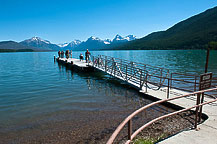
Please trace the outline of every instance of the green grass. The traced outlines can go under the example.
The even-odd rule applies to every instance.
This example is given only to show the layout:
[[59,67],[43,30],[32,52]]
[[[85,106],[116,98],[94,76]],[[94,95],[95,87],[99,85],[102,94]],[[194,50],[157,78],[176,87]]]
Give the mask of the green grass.
[[139,138],[141,139],[137,139],[132,143],[137,144],[154,144],[155,142],[155,140],[153,139],[145,139]]
[[163,134],[162,135],[156,138],[145,138],[147,139],[142,138],[138,138],[133,141],[133,144],[154,144],[160,140],[161,139],[165,137],[167,135]]

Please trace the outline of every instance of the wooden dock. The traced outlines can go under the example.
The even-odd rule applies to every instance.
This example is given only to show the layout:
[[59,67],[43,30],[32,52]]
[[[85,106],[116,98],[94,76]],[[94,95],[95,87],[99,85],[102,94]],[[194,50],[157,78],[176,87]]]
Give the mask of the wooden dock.
[[91,63],[86,63],[86,61],[84,60],[80,61],[79,59],[71,58],[66,59],[68,58],[61,58],[57,57],[59,58],[54,58],[56,61],[62,64],[66,65],[66,66],[76,70],[83,71],[93,71],[93,67],[89,64]]

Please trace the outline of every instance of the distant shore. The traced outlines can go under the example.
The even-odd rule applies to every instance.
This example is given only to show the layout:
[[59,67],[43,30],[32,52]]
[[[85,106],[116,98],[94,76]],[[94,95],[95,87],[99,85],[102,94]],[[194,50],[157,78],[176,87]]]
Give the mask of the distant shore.
[[50,50],[44,50],[36,51],[32,49],[0,49],[0,53],[13,52],[53,52]]

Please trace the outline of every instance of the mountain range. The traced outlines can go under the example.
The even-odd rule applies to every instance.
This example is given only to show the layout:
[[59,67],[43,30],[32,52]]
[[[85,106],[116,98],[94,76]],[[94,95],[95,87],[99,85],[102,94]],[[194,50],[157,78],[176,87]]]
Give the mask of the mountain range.
[[44,40],[38,37],[33,37],[30,39],[25,40],[19,43],[21,44],[29,47],[33,47],[46,50],[52,50],[56,51],[61,50],[84,50],[88,49],[93,50],[97,50],[102,49],[108,45],[114,45],[130,41],[136,39],[136,37],[132,35],[129,35],[125,37],[119,36],[121,35],[116,35],[114,39],[112,40],[108,39],[104,40],[98,39],[100,38],[94,37],[92,36],[85,41],[75,40],[69,43],[55,44],[53,44],[47,40]]

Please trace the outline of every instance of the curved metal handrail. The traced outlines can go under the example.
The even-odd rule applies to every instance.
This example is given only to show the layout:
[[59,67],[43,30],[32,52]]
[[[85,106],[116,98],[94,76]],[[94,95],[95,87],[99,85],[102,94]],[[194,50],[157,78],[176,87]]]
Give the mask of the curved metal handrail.
[[[193,95],[200,94],[206,92],[217,90],[217,86],[216,88],[209,89],[195,92],[188,94],[183,95],[172,98],[161,100],[154,102],[143,107],[137,110],[131,114],[126,118],[125,119],[117,128],[107,142],[107,144],[112,144],[115,139],[125,125],[131,121],[131,119],[139,113],[152,106],[158,104],[165,102],[171,101],[172,100],[181,98],[186,97]],[[169,116],[185,111],[189,110],[193,108],[199,107],[203,105],[217,101],[217,98],[211,101],[202,103],[203,104],[198,104],[189,108],[177,111],[163,116],[157,118],[147,123],[141,127],[131,135],[130,136],[128,135],[129,139],[130,138],[126,143],[129,143],[138,133],[149,125],[156,121]]]

